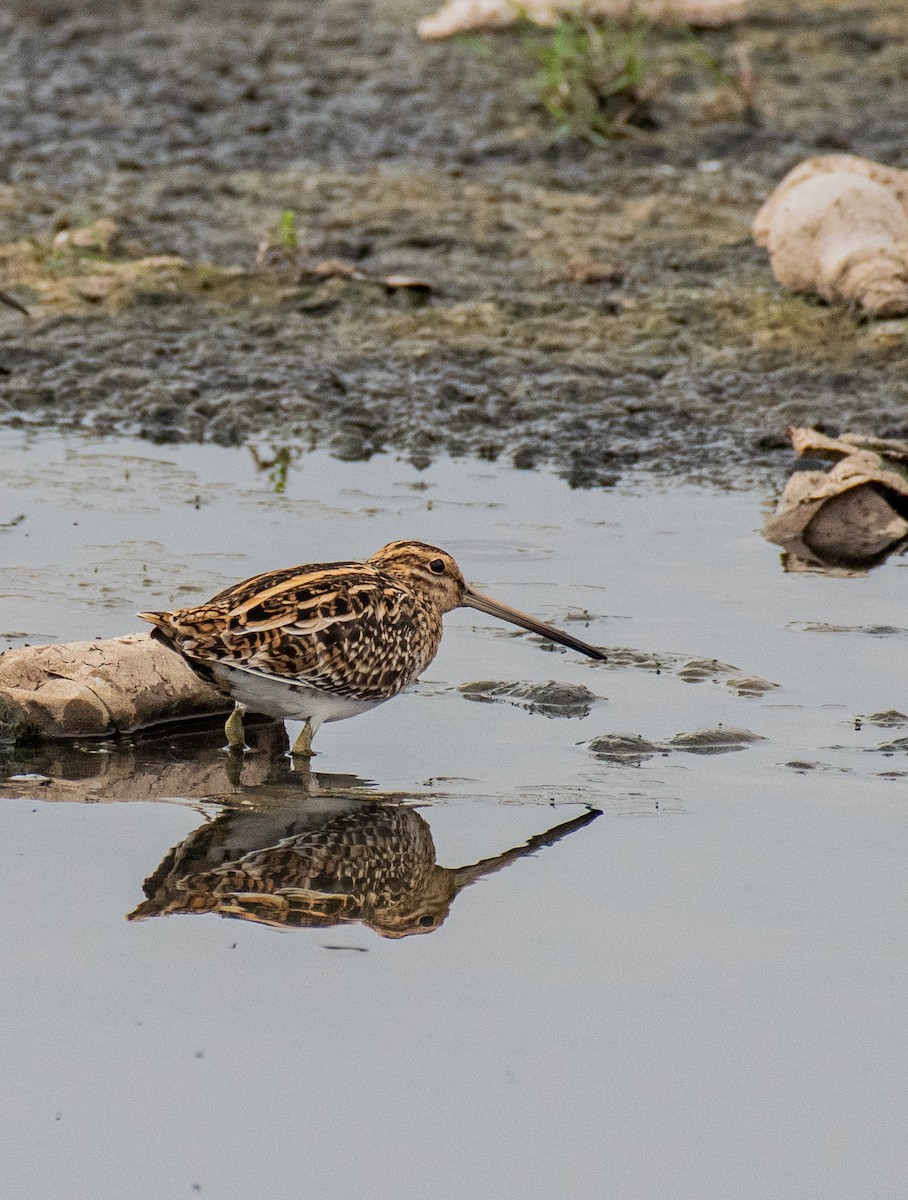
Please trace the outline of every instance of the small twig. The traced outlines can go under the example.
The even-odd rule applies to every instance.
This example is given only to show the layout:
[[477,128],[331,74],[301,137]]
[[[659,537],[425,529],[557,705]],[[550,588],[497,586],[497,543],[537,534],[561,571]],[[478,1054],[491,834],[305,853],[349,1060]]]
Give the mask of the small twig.
[[7,293],[0,291],[0,301],[15,309],[26,316],[30,316],[29,311],[23,304]]

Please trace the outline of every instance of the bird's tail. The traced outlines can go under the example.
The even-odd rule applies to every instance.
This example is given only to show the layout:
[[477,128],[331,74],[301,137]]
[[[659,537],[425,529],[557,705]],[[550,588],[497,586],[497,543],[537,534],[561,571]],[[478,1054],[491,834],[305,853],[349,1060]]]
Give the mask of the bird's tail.
[[148,622],[153,625],[152,638],[162,643],[172,646],[175,640],[176,631],[173,624],[171,612],[163,611],[157,612],[141,612],[135,615],[139,618]]

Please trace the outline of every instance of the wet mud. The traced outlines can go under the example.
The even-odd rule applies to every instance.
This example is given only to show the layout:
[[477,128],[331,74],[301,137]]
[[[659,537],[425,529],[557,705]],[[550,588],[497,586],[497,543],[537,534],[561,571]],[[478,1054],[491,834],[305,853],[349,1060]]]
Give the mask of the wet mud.
[[[204,440],[230,445],[267,434],[287,446],[321,444],[344,460],[392,448],[421,465],[443,451],[533,466],[550,460],[575,486],[607,485],[635,466],[728,482],[788,466],[780,430],[790,422],[898,434],[908,427],[908,339],[905,322],[867,323],[853,313],[781,293],[748,229],[759,204],[791,165],[808,154],[845,150],[908,167],[903,133],[908,57],[908,15],[899,0],[802,3],[796,12],[772,0],[740,28],[703,36],[720,62],[745,40],[758,81],[755,120],[722,104],[719,83],[690,68],[676,71],[656,97],[658,128],[604,146],[555,139],[525,85],[532,70],[521,31],[426,45],[417,40],[413,23],[432,6],[409,0],[200,5],[163,0],[121,8],[82,0],[23,0],[0,13],[0,287],[34,315],[0,307],[0,419],[139,434],[158,442]],[[299,260],[341,259],[368,276],[409,275],[432,289],[387,289],[357,278],[300,276]],[[296,251],[256,261],[259,243],[274,238],[282,210],[295,213]],[[103,218],[116,222],[117,236],[93,247],[53,238]],[[671,58],[673,34],[658,34],[652,52]]]

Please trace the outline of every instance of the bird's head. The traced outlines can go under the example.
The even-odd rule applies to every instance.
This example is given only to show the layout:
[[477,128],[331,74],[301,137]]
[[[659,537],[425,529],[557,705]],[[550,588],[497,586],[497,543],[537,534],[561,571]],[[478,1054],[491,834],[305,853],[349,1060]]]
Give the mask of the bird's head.
[[440,612],[445,613],[457,607],[470,607],[599,660],[605,660],[607,656],[599,650],[541,621],[479,593],[465,582],[462,572],[451,555],[436,547],[417,541],[396,541],[385,546],[368,560],[370,564],[399,578],[409,587],[426,595],[436,604]]
[[399,578],[411,589],[428,596],[443,614],[463,604],[467,587],[459,567],[450,554],[436,547],[417,541],[408,540],[389,543],[368,560],[370,564]]

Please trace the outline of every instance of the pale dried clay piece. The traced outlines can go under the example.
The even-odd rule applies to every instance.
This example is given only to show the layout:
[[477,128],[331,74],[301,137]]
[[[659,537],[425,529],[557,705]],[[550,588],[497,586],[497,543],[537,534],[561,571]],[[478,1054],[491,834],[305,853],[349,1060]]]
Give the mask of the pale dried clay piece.
[[639,16],[653,23],[688,25],[701,28],[722,27],[745,19],[747,15],[747,0],[450,0],[439,9],[417,23],[418,34],[425,39],[440,39],[464,32],[504,28],[525,19],[540,25],[553,25],[562,14],[629,21]]
[[758,212],[751,228],[756,242],[769,250],[772,271],[780,284],[791,291],[815,293],[825,300],[859,305],[874,316],[893,316],[908,313],[908,171],[895,169],[853,155],[836,155],[810,158],[789,172]]

